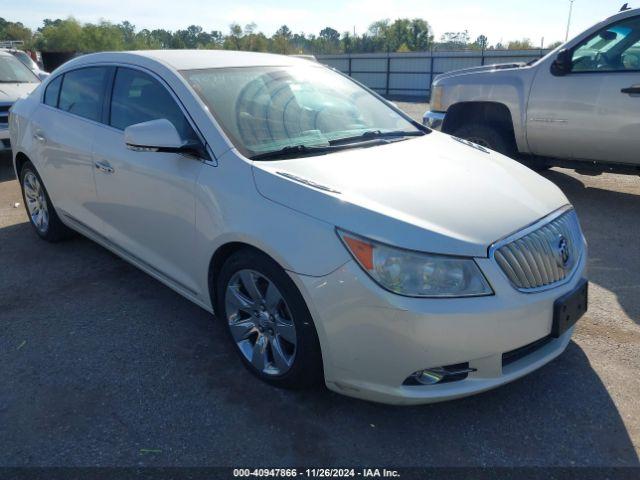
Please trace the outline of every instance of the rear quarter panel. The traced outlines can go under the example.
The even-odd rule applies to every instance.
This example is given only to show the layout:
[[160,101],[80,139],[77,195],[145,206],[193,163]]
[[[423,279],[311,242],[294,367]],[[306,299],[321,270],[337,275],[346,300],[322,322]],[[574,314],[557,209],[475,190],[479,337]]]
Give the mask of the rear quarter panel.
[[29,96],[19,100],[13,105],[10,112],[9,127],[9,131],[12,149],[14,169],[17,177],[19,173],[16,168],[16,158],[19,153],[25,154],[31,161],[35,163],[34,152],[34,144],[31,120],[33,114],[39,105],[41,92],[41,87],[37,87]]

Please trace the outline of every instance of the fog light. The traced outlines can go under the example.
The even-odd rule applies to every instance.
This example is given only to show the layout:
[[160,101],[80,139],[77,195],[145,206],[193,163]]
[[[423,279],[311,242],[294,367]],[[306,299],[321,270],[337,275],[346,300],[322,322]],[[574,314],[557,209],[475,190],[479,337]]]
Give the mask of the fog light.
[[414,374],[414,378],[419,384],[426,385],[432,385],[440,382],[444,379],[446,375],[446,371],[442,368],[437,368],[433,369],[419,371]]
[[468,363],[463,363],[454,365],[426,369],[415,372],[406,379],[403,385],[433,385],[441,383],[445,383],[463,380],[467,377],[469,373],[477,371],[478,369],[470,368]]

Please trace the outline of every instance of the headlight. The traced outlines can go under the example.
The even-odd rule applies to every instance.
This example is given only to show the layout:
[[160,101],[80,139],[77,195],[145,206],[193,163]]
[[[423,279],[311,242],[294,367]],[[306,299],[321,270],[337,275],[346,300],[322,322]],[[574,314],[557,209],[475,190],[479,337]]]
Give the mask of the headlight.
[[430,110],[437,112],[442,112],[446,111],[446,107],[443,102],[444,87],[440,85],[438,86],[433,86],[432,90],[430,102]]
[[486,279],[473,259],[416,252],[392,247],[337,229],[338,233],[344,244],[357,262],[365,271],[372,278],[382,287],[396,294],[413,297],[466,297],[492,295],[493,292]]

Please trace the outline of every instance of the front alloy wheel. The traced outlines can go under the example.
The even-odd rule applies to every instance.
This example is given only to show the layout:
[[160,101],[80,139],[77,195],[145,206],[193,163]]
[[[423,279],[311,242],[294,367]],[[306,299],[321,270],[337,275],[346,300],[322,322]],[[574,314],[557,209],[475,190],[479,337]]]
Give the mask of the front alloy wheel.
[[290,276],[279,264],[266,255],[248,246],[233,253],[225,262],[217,275],[213,293],[216,315],[224,322],[227,333],[246,368],[260,379],[277,387],[294,389],[319,385],[323,378],[322,360],[319,341],[314,323],[303,297]]
[[281,293],[272,281],[264,275],[249,269],[236,272],[228,283],[225,295],[225,303],[227,320],[231,334],[238,348],[247,361],[257,370],[267,375],[279,376],[289,371],[295,359],[297,342],[296,329],[291,312]]

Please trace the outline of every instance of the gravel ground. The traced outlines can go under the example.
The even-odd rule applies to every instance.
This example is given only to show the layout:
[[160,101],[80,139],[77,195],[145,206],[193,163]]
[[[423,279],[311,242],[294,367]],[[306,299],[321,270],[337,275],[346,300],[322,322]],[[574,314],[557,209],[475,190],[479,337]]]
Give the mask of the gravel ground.
[[[551,364],[512,384],[478,396],[447,403],[407,408],[389,407],[350,399],[324,390],[301,393],[278,391],[257,381],[245,371],[224,337],[221,326],[209,314],[92,242],[81,238],[54,245],[40,241],[28,224],[17,185],[6,158],[0,164],[0,466],[132,466],[283,466],[287,465],[474,466],[638,466],[640,443],[639,377],[640,363],[640,178],[615,175],[585,176],[557,168],[544,174],[574,202],[590,246],[591,304],[566,352]],[[419,118],[426,104],[398,104]]]

